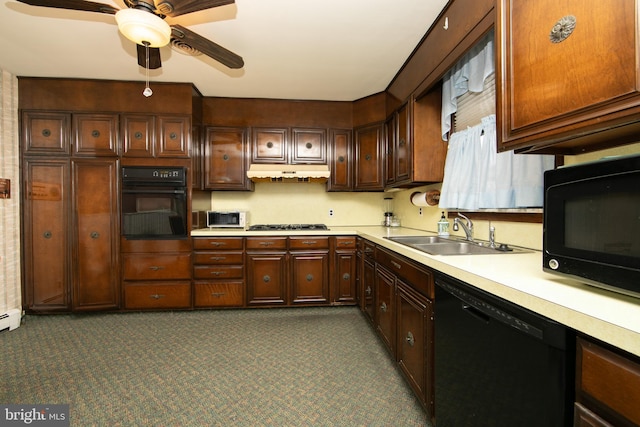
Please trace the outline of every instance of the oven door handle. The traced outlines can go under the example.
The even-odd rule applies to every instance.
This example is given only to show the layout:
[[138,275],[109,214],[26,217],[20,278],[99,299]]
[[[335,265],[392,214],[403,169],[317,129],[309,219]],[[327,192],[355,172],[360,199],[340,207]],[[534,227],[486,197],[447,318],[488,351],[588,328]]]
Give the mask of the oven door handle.
[[153,189],[155,190],[147,189],[123,189],[122,192],[128,194],[181,194],[185,195],[186,191],[181,189]]

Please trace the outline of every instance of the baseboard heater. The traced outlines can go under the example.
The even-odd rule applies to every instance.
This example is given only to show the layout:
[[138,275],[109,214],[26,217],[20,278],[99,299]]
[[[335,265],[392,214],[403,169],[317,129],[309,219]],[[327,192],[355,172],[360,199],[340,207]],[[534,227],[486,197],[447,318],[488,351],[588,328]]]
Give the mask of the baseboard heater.
[[10,331],[15,329],[20,326],[21,319],[20,310],[16,309],[12,309],[0,315],[0,331],[8,330]]

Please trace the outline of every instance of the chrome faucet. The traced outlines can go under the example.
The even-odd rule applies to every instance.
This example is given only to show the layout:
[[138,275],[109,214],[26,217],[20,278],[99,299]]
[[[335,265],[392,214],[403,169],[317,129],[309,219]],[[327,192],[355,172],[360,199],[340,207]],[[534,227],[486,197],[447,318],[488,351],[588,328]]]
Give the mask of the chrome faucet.
[[466,240],[473,242],[474,241],[473,234],[473,223],[469,218],[459,212],[457,215],[462,218],[465,219],[466,223],[461,222],[459,218],[454,218],[453,230],[458,231],[461,225],[466,235]]

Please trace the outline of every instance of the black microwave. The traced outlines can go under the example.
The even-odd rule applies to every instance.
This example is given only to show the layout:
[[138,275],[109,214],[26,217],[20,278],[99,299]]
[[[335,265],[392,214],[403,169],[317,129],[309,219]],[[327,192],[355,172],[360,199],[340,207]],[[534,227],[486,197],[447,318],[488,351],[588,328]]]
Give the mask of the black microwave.
[[543,269],[548,272],[570,277],[589,284],[634,296],[640,298],[640,155],[610,158],[546,171],[544,177]]

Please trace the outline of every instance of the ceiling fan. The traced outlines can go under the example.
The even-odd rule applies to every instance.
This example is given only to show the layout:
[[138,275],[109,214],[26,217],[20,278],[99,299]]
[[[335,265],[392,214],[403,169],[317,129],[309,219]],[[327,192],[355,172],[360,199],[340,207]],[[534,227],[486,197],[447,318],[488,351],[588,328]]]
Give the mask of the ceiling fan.
[[16,0],[29,5],[92,12],[114,15],[120,31],[124,36],[137,44],[138,64],[147,69],[156,69],[161,67],[160,48],[173,41],[187,47],[198,51],[208,56],[230,68],[241,68],[245,65],[242,57],[180,25],[169,25],[163,18],[168,17],[174,17],[198,11],[235,3],[235,0],[122,0],[128,9],[119,9],[107,4],[83,0]]

